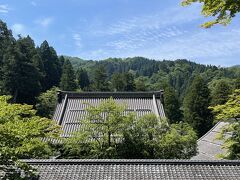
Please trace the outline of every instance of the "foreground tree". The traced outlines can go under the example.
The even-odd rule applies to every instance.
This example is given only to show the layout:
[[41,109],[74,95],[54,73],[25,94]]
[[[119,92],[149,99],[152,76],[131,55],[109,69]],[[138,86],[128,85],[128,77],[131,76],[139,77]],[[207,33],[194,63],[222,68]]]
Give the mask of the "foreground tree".
[[[240,89],[238,89],[234,91],[232,95],[230,95],[228,100],[225,104],[212,107],[209,108],[213,110],[216,120],[220,121],[225,121],[230,122],[229,126],[224,127],[223,131],[222,132],[222,137],[225,141],[223,148],[227,149],[227,154],[223,156],[223,158],[232,159],[240,159],[240,122],[239,124],[240,116]],[[223,135],[227,132],[231,132],[227,134],[229,135],[227,137]]]
[[202,14],[206,17],[211,17],[209,16],[216,17],[214,20],[207,22],[202,25],[202,27],[208,28],[216,24],[220,24],[225,25],[229,24],[231,22],[232,18],[236,16],[236,14],[240,12],[240,0],[183,0],[182,5],[186,6],[187,5],[198,2],[199,3],[203,3],[202,12]]
[[129,124],[129,120],[133,117],[130,115],[124,115],[125,106],[117,105],[113,98],[102,103],[97,107],[89,105],[89,106],[86,110],[88,115],[81,122],[84,128],[73,134],[73,136],[65,141],[65,147],[64,151],[63,156],[73,158],[71,157],[78,158],[117,158],[117,147],[119,140],[119,138],[123,137],[123,131]]
[[32,109],[32,106],[27,105],[13,104],[9,104],[8,102],[10,98],[9,96],[0,96],[0,165],[1,163],[0,170],[4,172],[5,179],[20,179],[21,173],[22,171],[27,176],[33,175],[30,167],[26,164],[19,161],[19,158],[23,159],[30,158],[46,158],[52,155],[52,149],[49,142],[45,139],[52,138],[57,138],[59,134],[59,127],[51,120],[37,116],[35,115],[36,111]]
[[197,132],[199,137],[203,135],[210,129],[212,125],[213,117],[211,112],[208,108],[210,105],[211,100],[210,96],[210,92],[208,88],[206,83],[204,81],[200,76],[196,76],[193,81],[189,88],[186,96],[184,100],[184,118],[185,122],[189,123]]
[[70,138],[65,141],[62,151],[62,157],[67,158],[145,158],[189,158],[196,154],[196,143],[197,137],[192,127],[186,124],[177,124],[169,126],[166,120],[158,118],[153,114],[149,114],[138,119],[134,114],[125,115],[125,106],[120,106],[112,99],[110,99],[96,107],[94,106],[88,106],[86,119],[81,121],[82,125],[81,127],[85,127],[74,133]]

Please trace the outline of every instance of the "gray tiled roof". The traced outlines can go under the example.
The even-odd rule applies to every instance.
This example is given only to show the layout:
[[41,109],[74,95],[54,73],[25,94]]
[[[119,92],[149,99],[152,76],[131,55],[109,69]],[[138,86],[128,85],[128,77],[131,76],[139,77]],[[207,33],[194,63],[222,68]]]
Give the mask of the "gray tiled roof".
[[161,179],[176,179],[180,180],[201,179],[218,179],[235,180],[240,179],[240,161],[203,161],[181,160],[28,160],[27,162],[38,170],[39,174],[40,180],[75,180],[79,179],[84,180],[103,180],[101,179],[127,180],[148,179],[146,180]]
[[[197,143],[198,145],[198,155],[195,156],[191,159],[196,160],[214,160],[218,159],[218,155],[221,154],[225,154],[226,152],[226,150],[221,148],[223,143],[223,140],[220,140],[216,139],[219,134],[220,134],[222,128],[229,124],[226,122],[218,122],[212,129],[199,139]],[[226,137],[230,135],[226,134],[225,133]]]
[[70,133],[78,130],[81,126],[80,120],[83,119],[86,114],[85,108],[88,106],[86,103],[96,106],[100,104],[101,102],[105,101],[111,97],[119,104],[126,105],[127,107],[125,113],[132,112],[136,112],[136,116],[142,116],[149,113],[154,113],[160,117],[165,117],[165,115],[162,102],[161,101],[163,93],[162,91],[154,92],[81,92],[83,93],[65,92],[61,91],[58,96],[58,103],[54,114],[53,119],[57,121],[58,124],[62,126],[64,133],[62,136],[65,137],[69,136]]

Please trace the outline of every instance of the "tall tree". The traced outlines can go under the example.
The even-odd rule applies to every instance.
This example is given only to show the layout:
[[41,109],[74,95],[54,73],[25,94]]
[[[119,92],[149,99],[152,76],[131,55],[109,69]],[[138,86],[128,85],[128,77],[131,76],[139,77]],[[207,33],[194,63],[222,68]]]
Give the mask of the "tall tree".
[[67,60],[69,59],[65,60],[63,67],[61,79],[60,84],[60,88],[63,90],[69,91],[73,91],[77,88],[75,80],[76,79],[75,77],[75,73],[71,64],[69,60]]
[[90,84],[89,76],[88,75],[87,71],[81,68],[77,70],[76,75],[78,84],[82,90],[87,90]]
[[213,90],[212,95],[212,105],[214,106],[219,104],[220,105],[226,103],[228,99],[228,97],[231,93],[231,88],[229,84],[224,80],[220,80],[220,82],[219,80]]
[[208,108],[210,105],[211,100],[210,95],[210,91],[207,86],[206,82],[204,81],[202,77],[198,76],[196,76],[193,80],[187,92],[187,94],[184,100],[184,120],[190,124],[197,131],[198,135],[198,136],[202,136],[204,134],[210,129],[212,125],[213,117],[211,112]]
[[125,85],[126,87],[126,81],[125,83],[123,74],[119,73],[114,73],[111,78],[111,82],[112,88],[114,91],[124,91]]
[[124,73],[124,80],[126,84],[124,90],[127,91],[134,91],[136,87],[135,88],[134,75],[130,72],[126,72],[128,73]]
[[106,68],[105,70],[104,66],[101,65],[97,67],[94,72],[93,84],[92,85],[94,90],[97,91],[107,91],[109,90],[109,86],[107,78],[108,77],[106,72]]
[[44,41],[41,45],[39,49],[39,54],[42,60],[44,66],[45,76],[42,83],[43,91],[47,90],[54,86],[58,86],[60,81],[61,74],[61,68],[56,52],[53,47],[50,47],[47,41]]
[[229,24],[231,22],[232,18],[236,16],[236,14],[240,12],[240,0],[183,0],[182,5],[188,5],[196,2],[203,3],[202,12],[202,14],[206,17],[211,17],[209,16],[216,17],[216,18],[203,24],[202,26],[206,28],[208,28],[216,24],[220,24],[225,25]]
[[180,104],[178,100],[175,92],[173,88],[169,87],[166,87],[164,90],[164,108],[167,118],[168,118],[170,123],[176,123],[181,121],[183,117],[182,111],[180,109]]
[[0,94],[4,94],[5,93],[3,81],[3,76],[4,78],[3,71],[3,59],[7,52],[8,51],[12,48],[13,48],[13,44],[15,43],[15,39],[13,37],[11,30],[8,29],[6,23],[4,23],[1,19],[0,21]]
[[40,75],[37,68],[33,65],[33,58],[36,53],[33,40],[29,36],[25,38],[20,37],[16,44],[9,48],[3,59],[2,74],[2,83],[3,87],[2,88],[5,94],[9,94],[13,96],[13,102],[33,104],[35,103],[35,96],[39,95],[40,89]]

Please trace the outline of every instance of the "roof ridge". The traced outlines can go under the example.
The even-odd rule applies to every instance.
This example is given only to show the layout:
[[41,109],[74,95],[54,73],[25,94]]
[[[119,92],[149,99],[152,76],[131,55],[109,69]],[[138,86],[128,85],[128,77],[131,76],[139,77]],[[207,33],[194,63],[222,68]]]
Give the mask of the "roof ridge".
[[175,165],[212,165],[219,166],[224,165],[240,166],[240,160],[188,160],[178,159],[180,160],[174,159],[168,159],[170,160],[162,159],[31,159],[29,160],[22,160],[25,162],[29,164],[79,164],[156,164]]
[[159,95],[159,96],[163,94],[163,90],[159,90],[161,91],[148,91],[130,92],[80,92],[62,91],[58,91],[58,96],[64,97],[65,94],[67,94],[69,98],[78,97],[91,97],[95,98],[100,97],[143,97],[152,98],[153,95]]

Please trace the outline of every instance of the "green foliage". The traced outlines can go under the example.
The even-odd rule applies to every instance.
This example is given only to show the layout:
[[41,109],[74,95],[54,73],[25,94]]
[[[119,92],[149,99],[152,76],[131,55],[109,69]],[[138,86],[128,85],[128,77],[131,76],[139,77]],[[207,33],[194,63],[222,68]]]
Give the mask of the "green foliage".
[[[230,95],[228,100],[225,104],[212,107],[210,107],[215,115],[216,120],[220,121],[227,121],[231,123],[227,126],[223,128],[222,135],[223,136],[219,137],[225,141],[223,147],[227,150],[227,154],[223,155],[222,154],[223,158],[230,159],[240,159],[240,125],[239,121],[240,117],[240,89],[236,89],[233,93],[234,94]],[[228,131],[228,136],[223,135],[227,133]]]
[[165,113],[171,124],[174,123],[180,122],[182,120],[183,116],[182,111],[180,109],[180,105],[177,98],[173,88],[169,87],[168,87],[164,89],[164,107]]
[[63,153],[69,153],[71,157],[75,154],[72,152],[77,152],[80,154],[74,155],[80,158],[117,158],[117,144],[119,140],[123,135],[123,131],[128,124],[132,116],[130,115],[124,115],[125,106],[117,105],[113,99],[109,99],[98,106],[97,107],[89,105],[90,106],[86,109],[87,113],[85,120],[81,121],[83,127],[87,127],[77,132],[71,137],[65,141],[66,145],[65,152]]
[[196,134],[190,126],[186,124],[176,124],[169,126],[166,120],[157,118],[154,114],[149,114],[139,118],[138,118],[133,114],[124,115],[125,107],[117,104],[113,99],[109,99],[98,106],[89,106],[87,109],[87,115],[84,120],[81,121],[83,129],[82,128],[65,141],[62,151],[62,157],[67,158],[189,158],[196,154],[196,142],[197,138]]
[[120,147],[121,158],[133,158],[164,159],[187,159],[191,157],[196,154],[197,140],[197,136],[192,127],[185,123],[175,124],[168,126],[166,120],[157,118],[154,114],[148,114],[139,119],[135,121],[134,125],[125,130],[123,142]]
[[69,60],[68,59],[64,61],[62,73],[60,84],[60,88],[63,90],[68,91],[73,91],[77,88],[75,80],[76,79],[75,74],[75,73]]
[[206,17],[216,17],[216,18],[203,24],[202,27],[208,28],[216,24],[219,24],[226,25],[230,23],[233,17],[235,17],[236,14],[240,12],[240,1],[238,0],[183,0],[182,5],[186,6],[187,5],[197,2],[199,3],[203,3],[202,12],[202,14]]
[[92,87],[93,90],[98,91],[107,91],[109,90],[109,86],[107,78],[108,77],[106,71],[105,67],[101,65],[102,66],[97,66],[94,72],[94,77]]
[[79,69],[78,69],[76,73],[76,77],[78,84],[79,87],[83,90],[87,90],[89,88],[90,82],[87,71],[81,68]]
[[123,76],[124,80],[125,84],[126,84],[124,88],[124,91],[134,91],[135,89],[134,76],[131,72],[127,72],[126,74],[125,72]]
[[111,84],[113,91],[124,91],[126,85],[124,79],[124,77],[122,73],[114,73],[111,78]]
[[228,82],[224,80],[219,80],[221,81],[218,81],[214,88],[212,92],[212,103],[211,103],[214,107],[214,105],[218,105],[218,104],[220,105],[226,103],[227,100],[229,95],[231,94],[231,89],[232,89],[228,83]]
[[37,99],[36,110],[37,108],[37,114],[44,117],[51,118],[53,117],[53,114],[56,106],[57,100],[57,91],[59,90],[56,86],[45,92],[40,94],[40,95]]
[[31,108],[33,107],[29,105],[11,104],[7,103],[11,97],[7,96],[0,96],[0,165],[1,163],[0,170],[6,172],[6,177],[11,176],[12,179],[18,179],[13,177],[17,175],[18,168],[23,171],[24,171],[27,176],[32,174],[28,165],[19,162],[18,159],[31,158],[45,158],[49,157],[53,153],[49,142],[45,140],[52,138],[57,138],[59,134],[59,127],[51,120],[37,116],[35,115],[36,111]]
[[114,73],[112,76],[111,81],[112,89],[115,91],[134,91],[135,89],[134,75],[130,72],[127,72],[123,73]]
[[211,111],[207,108],[210,106],[211,99],[210,96],[210,92],[208,88],[206,83],[204,81],[200,76],[196,76],[193,81],[188,90],[188,92],[184,100],[184,118],[185,122],[187,122],[197,131],[199,138],[203,135],[211,128],[212,124],[212,119],[213,119]]
[[41,84],[42,84],[42,88],[44,92],[54,86],[58,86],[60,81],[61,75],[61,63],[58,59],[56,52],[53,47],[49,46],[48,42],[46,41],[44,41],[38,50],[38,52],[42,60],[44,68],[45,76]]
[[238,121],[240,117],[240,89],[236,89],[232,95],[230,95],[228,100],[225,104],[221,105],[213,106],[215,107],[210,107],[216,115],[216,117],[215,115],[216,120],[228,120],[235,119],[235,121]]
[[135,79],[135,81],[136,91],[147,91],[149,88],[149,79],[150,78],[141,76]]

